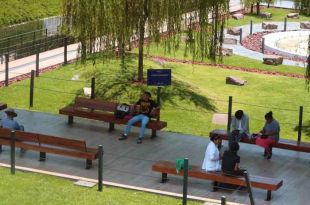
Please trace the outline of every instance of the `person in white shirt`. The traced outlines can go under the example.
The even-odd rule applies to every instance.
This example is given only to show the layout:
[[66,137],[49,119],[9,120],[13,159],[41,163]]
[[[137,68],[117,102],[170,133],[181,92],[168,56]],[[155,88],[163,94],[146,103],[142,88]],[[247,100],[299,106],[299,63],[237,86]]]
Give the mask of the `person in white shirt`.
[[221,156],[218,147],[220,144],[221,140],[219,135],[215,135],[210,138],[211,140],[207,147],[205,154],[204,161],[203,159],[202,169],[206,171],[220,171],[221,169]]
[[236,141],[240,141],[240,138],[246,137],[248,137],[250,136],[249,127],[249,118],[247,114],[241,110],[239,110],[235,112],[235,116],[232,119],[231,126],[231,130],[234,131],[238,131],[238,137],[239,139]]

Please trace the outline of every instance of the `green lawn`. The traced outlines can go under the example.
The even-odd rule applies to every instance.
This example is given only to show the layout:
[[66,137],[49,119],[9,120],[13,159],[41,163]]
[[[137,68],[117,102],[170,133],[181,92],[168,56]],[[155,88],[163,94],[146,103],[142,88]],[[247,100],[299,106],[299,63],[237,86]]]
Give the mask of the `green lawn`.
[[[85,188],[74,185],[72,181],[45,175],[17,171],[15,175],[11,175],[9,169],[0,168],[0,177],[1,175],[0,185],[1,193],[0,191],[1,204],[6,205],[17,204],[30,205],[34,204],[39,205],[86,205],[90,204],[93,205],[128,205],[145,204],[156,205],[160,204],[167,205],[174,205],[181,204],[183,200],[170,197],[136,191],[104,186],[103,192],[98,192],[96,186],[93,188]],[[188,204],[193,205],[203,204],[200,202],[188,201]]]
[[[237,55],[231,55],[233,56],[223,57],[223,62],[219,64],[221,64],[246,68],[262,70],[268,71],[272,71],[284,73],[294,73],[304,75],[305,73],[305,68],[301,67],[284,65],[274,66],[267,65],[262,63],[262,61],[256,60],[241,56]],[[165,52],[164,42],[157,45],[155,44],[149,45],[146,52],[150,55],[181,59],[190,60],[194,59],[190,53],[184,56],[185,44],[181,43],[178,50],[168,53],[170,52]],[[211,63],[211,61],[207,59],[195,59],[195,61],[200,61],[204,62]],[[132,52],[136,53],[139,51],[135,48]]]
[[[229,27],[234,27],[249,24],[252,19],[253,23],[259,23],[269,21],[283,21],[284,23],[284,18],[286,17],[288,13],[295,13],[298,11],[294,10],[285,9],[273,8],[265,8],[260,11],[262,12],[268,12],[272,14],[272,18],[267,20],[268,19],[263,19],[259,17],[255,14],[249,14],[245,15],[244,19],[238,20],[232,19],[232,18],[228,20],[227,25]],[[310,19],[309,17],[302,15],[300,15],[299,19],[286,19],[289,21],[296,22],[309,21]]]
[[[305,89],[305,80],[285,77],[263,75],[203,66],[194,66],[186,64],[168,63],[166,67],[171,68],[173,75],[173,85],[162,90],[162,120],[169,122],[166,130],[176,132],[205,136],[214,128],[224,128],[225,126],[213,125],[211,121],[214,113],[227,113],[228,96],[233,96],[233,112],[239,109],[244,109],[250,116],[250,128],[252,132],[260,130],[264,122],[264,114],[270,110],[274,111],[274,117],[281,123],[281,137],[291,139],[297,139],[297,133],[294,129],[298,123],[298,110],[300,105],[304,105],[304,124],[303,141],[310,141],[310,109],[309,105],[310,99],[309,93]],[[76,74],[80,74],[83,78],[90,79],[92,75],[96,77],[96,94],[98,98],[122,102],[134,103],[142,90],[150,90],[155,94],[156,88],[149,88],[144,85],[131,83],[128,79],[134,78],[137,65],[136,56],[127,57],[127,70],[120,70],[119,61],[111,60],[103,64],[99,63],[94,68],[91,61],[84,66],[77,64],[72,64],[47,73],[35,81],[35,91],[34,110],[54,113],[58,113],[58,109],[70,103],[75,98],[74,94],[52,92],[42,89],[48,89],[80,94],[83,86],[89,83],[52,80],[44,77],[51,77],[69,79]],[[29,89],[20,85],[29,85],[29,79],[4,88],[0,89],[0,101],[7,102],[9,106],[28,109]],[[248,81],[246,85],[242,87],[225,84],[225,78],[228,74],[239,77]],[[161,66],[149,60],[145,60],[145,71],[149,68],[160,68]]]
[[0,29],[2,25],[3,26],[34,20],[45,17],[59,15],[61,12],[62,0],[53,0],[49,1],[41,0],[0,0]]

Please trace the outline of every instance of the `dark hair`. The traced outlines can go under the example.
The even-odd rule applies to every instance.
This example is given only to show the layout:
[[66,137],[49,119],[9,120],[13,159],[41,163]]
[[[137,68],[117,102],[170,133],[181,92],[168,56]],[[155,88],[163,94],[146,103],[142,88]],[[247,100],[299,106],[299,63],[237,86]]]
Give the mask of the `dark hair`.
[[265,119],[273,119],[273,115],[272,111],[269,112],[265,114]]
[[211,141],[216,141],[214,140],[220,139],[220,136],[216,134],[214,136],[213,134],[210,138]]
[[235,112],[235,116],[237,119],[241,119],[243,115],[243,111],[241,110],[239,110]]
[[238,142],[234,141],[232,141],[229,145],[229,150],[235,152],[237,152],[239,150],[239,146]]
[[145,91],[144,94],[148,95],[151,99],[151,93],[147,91]]

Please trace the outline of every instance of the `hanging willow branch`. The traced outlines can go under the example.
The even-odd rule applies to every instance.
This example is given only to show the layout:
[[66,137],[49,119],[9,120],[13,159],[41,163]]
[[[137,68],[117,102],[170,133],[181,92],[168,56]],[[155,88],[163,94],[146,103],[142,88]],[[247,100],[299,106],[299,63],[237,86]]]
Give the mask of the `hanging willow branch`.
[[305,75],[306,81],[306,85],[309,92],[310,88],[310,36],[309,34],[308,45],[308,51],[307,66]]
[[[228,8],[228,0],[63,0],[64,32],[74,36],[78,39],[81,44],[80,51],[82,61],[85,61],[88,53],[97,52],[113,52],[117,46],[120,51],[123,58],[125,53],[124,50],[125,46],[131,44],[134,40],[138,40],[139,50],[139,60],[138,79],[142,81],[143,73],[143,48],[145,35],[153,42],[160,42],[162,32],[166,33],[165,45],[167,50],[170,51],[179,47],[180,37],[180,32],[185,32],[188,36],[190,45],[188,47],[194,58],[209,58],[213,60],[217,60],[216,53],[221,49],[223,38],[223,30]],[[188,15],[193,18],[188,25]]]

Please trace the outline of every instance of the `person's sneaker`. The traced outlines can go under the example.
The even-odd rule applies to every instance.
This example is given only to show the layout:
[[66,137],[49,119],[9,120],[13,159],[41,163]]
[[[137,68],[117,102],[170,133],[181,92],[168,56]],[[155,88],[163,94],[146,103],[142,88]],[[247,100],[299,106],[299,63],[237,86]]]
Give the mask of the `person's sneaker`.
[[121,134],[123,135],[119,138],[117,139],[122,140],[126,140],[127,138],[127,136],[125,134]]
[[142,139],[140,138],[138,138],[137,143],[137,144],[141,144],[142,143]]

